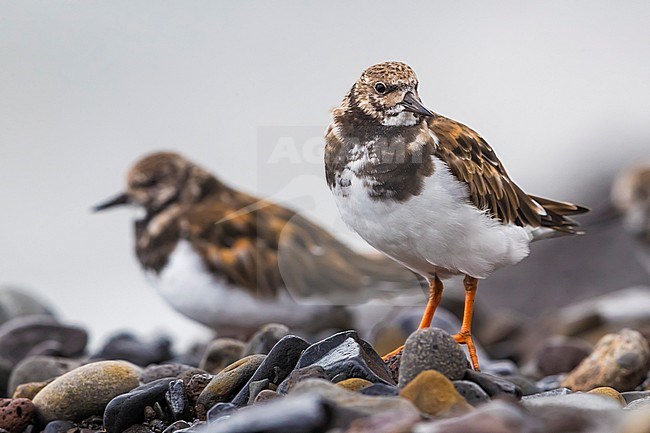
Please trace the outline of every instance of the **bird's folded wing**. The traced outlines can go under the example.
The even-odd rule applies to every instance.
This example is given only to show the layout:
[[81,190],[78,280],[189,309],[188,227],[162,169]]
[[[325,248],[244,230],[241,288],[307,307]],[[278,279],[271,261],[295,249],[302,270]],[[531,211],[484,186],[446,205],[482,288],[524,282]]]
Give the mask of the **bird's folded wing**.
[[274,298],[285,288],[288,294],[295,298],[310,298],[317,302],[340,304],[364,302],[372,294],[362,289],[382,282],[393,283],[391,287],[407,287],[419,290],[417,279],[411,272],[384,257],[371,257],[356,253],[344,245],[325,230],[284,207],[262,202],[247,213],[215,201],[194,206],[183,215],[181,226],[182,236],[190,240],[206,259],[208,268],[256,296],[262,298]]
[[464,125],[439,115],[429,121],[429,127],[438,139],[435,149],[434,155],[446,163],[455,177],[467,185],[471,202],[478,208],[486,211],[493,217],[505,223],[513,223],[520,226],[539,227],[548,227],[556,230],[572,232],[576,223],[563,216],[587,212],[585,208],[568,203],[558,202],[528,195],[511,180],[503,166],[488,143],[476,132]]

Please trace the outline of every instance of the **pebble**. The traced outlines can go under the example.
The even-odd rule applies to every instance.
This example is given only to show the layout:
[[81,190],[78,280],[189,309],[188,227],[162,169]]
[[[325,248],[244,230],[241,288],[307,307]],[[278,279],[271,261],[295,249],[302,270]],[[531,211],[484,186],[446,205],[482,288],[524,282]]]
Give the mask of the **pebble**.
[[591,390],[586,393],[591,394],[603,396],[610,398],[620,403],[621,406],[625,406],[626,402],[619,392],[614,389],[610,387],[599,387]]
[[541,397],[551,397],[565,395],[573,393],[569,388],[559,388],[557,389],[551,390],[538,393],[524,396],[523,395],[522,400],[528,400]]
[[627,404],[635,400],[640,399],[646,397],[650,397],[650,391],[630,391],[621,393],[621,394]]
[[521,398],[522,394],[522,389],[510,381],[503,378],[485,373],[479,372],[469,369],[467,369],[463,375],[463,379],[475,383],[481,387],[490,397],[494,397],[502,395],[508,395],[517,398]]
[[399,389],[397,386],[380,383],[377,383],[360,390],[359,393],[370,396],[395,396],[399,395]]
[[229,338],[219,338],[210,342],[207,346],[198,367],[212,374],[216,374],[222,370],[227,366],[242,358],[246,345],[244,342]]
[[599,386],[608,386],[620,391],[631,391],[646,378],[650,364],[650,349],[646,340],[639,332],[626,328],[615,334],[607,334],[599,340],[591,355],[583,360],[576,368],[567,375],[562,385],[577,391],[587,391]]
[[31,400],[22,398],[14,399],[4,399],[0,399],[0,427],[10,433],[21,433],[32,421],[36,415],[36,410]]
[[267,384],[272,384],[277,388],[289,375],[294,369],[304,351],[309,347],[309,343],[299,337],[292,335],[288,335],[281,338],[268,353],[263,361],[234,398],[233,397],[232,403],[239,406],[243,406],[251,401],[251,395],[250,385],[254,382],[258,382],[264,380],[268,380]]
[[162,378],[142,385],[127,392],[117,396],[108,403],[104,412],[103,423],[107,433],[120,433],[129,427],[143,421],[145,414],[145,408],[148,406],[154,406],[156,402],[164,401],[165,395],[169,388],[169,384],[174,381],[174,378]]
[[292,389],[287,398],[293,397],[306,398],[310,395],[316,395],[323,398],[334,404],[333,408],[337,409],[339,417],[349,422],[353,419],[393,410],[415,413],[419,413],[418,409],[409,401],[403,397],[383,396],[367,396],[360,393],[345,390],[326,380],[320,379],[308,379],[299,383]]
[[32,382],[18,385],[12,395],[12,398],[26,398],[32,400],[36,395],[39,392],[53,380],[52,378],[51,380],[40,382]]
[[82,355],[87,343],[88,337],[86,331],[79,327],[61,324],[55,319],[49,316],[24,316],[12,319],[0,326],[0,356],[13,364],[17,363],[29,354],[39,344],[50,341],[58,343],[58,355],[71,358]]
[[17,317],[35,315],[40,315],[53,316],[53,310],[39,298],[20,288],[8,286],[2,286],[0,289],[0,325],[8,321]]
[[191,427],[191,425],[189,422],[182,420],[178,420],[169,425],[162,433],[173,433],[179,430],[183,430],[187,429]]
[[433,416],[456,416],[467,412],[473,409],[471,405],[458,393],[453,383],[446,376],[439,372],[434,370],[427,370],[420,373],[412,380],[407,383],[400,392],[400,396],[410,401],[423,413]]
[[553,336],[544,341],[536,352],[534,357],[533,366],[540,377],[554,375],[571,371],[585,358],[592,352],[593,348],[588,342],[577,338],[570,338],[562,336]]
[[55,420],[49,422],[45,427],[43,433],[64,433],[71,429],[75,428],[75,425],[71,422],[63,420]]
[[260,391],[255,398],[254,402],[252,403],[258,403],[276,399],[278,398],[282,398],[283,397],[276,392],[266,389],[261,391]]
[[158,379],[172,377],[181,378],[181,375],[189,372],[193,375],[199,373],[206,373],[206,372],[195,367],[178,363],[166,363],[162,364],[152,364],[143,369],[139,379],[143,383],[151,382]]
[[90,359],[109,359],[113,360],[118,359],[128,361],[140,366],[146,366],[150,364],[158,364],[172,359],[173,355],[171,351],[171,341],[166,336],[158,337],[150,341],[143,340],[128,332],[123,332],[112,336],[103,345]]
[[[465,415],[454,418],[431,422],[421,423],[416,426],[413,431],[419,433],[514,433],[548,431],[546,430],[540,430],[539,422],[528,416],[524,410],[515,404],[504,401],[497,400],[483,405],[477,409]],[[548,430],[549,433],[557,431]]]
[[457,380],[462,379],[469,365],[463,350],[450,334],[439,328],[425,328],[416,331],[407,339],[402,353],[399,370],[399,380],[398,385],[401,389],[422,372],[428,370],[435,370],[441,373],[451,380]]
[[7,392],[12,395],[18,386],[22,384],[46,381],[57,377],[70,371],[79,365],[78,361],[63,358],[47,356],[31,356],[20,361],[13,369],[10,376]]
[[393,380],[382,359],[367,342],[361,339],[355,331],[345,331],[333,335],[306,348],[300,357],[295,368],[298,369],[313,365],[322,367],[329,380],[338,381],[355,377],[365,379],[371,382],[392,384]]
[[634,410],[643,408],[644,409],[650,409],[650,397],[642,397],[644,398],[637,399],[631,402],[624,407],[624,410]]
[[311,378],[327,379],[328,375],[324,368],[319,365],[311,365],[306,367],[294,369],[289,375],[278,387],[277,392],[280,394],[286,394],[290,390],[298,383],[304,380]]
[[324,399],[317,396],[303,396],[299,398],[288,398],[271,401],[264,404],[251,406],[236,412],[227,418],[210,425],[210,433],[248,433],[253,432],[276,433],[288,433],[325,432],[333,422],[331,404]]
[[[143,425],[137,424],[135,424],[124,430],[124,433],[153,433],[153,431],[147,427]],[[81,432],[72,432],[75,433],[83,433]]]
[[353,421],[345,433],[383,433],[410,432],[412,427],[420,420],[420,416],[412,412],[392,411],[375,414],[369,417],[360,418]]
[[191,406],[194,406],[199,396],[212,379],[212,375],[205,373],[203,374],[196,374],[192,375],[185,386],[186,390],[186,395]]
[[268,354],[271,350],[281,339],[289,334],[289,328],[283,324],[271,323],[265,325],[257,332],[253,335],[247,344],[243,352],[244,356],[255,354]]
[[356,392],[360,391],[368,387],[373,385],[373,383],[364,379],[356,378],[349,378],[335,384],[340,387],[349,391]]
[[[260,366],[266,357],[265,355],[250,355],[230,365],[217,374],[203,390],[197,400],[196,407],[197,413],[205,414],[215,403],[231,401],[249,380]],[[248,401],[247,397],[243,405]]]
[[598,411],[617,410],[621,408],[621,404],[617,401],[611,398],[597,395],[579,392],[562,395],[539,396],[532,398],[522,400],[523,405],[532,409],[542,406],[547,406],[569,408],[576,410],[591,411]]
[[459,394],[470,404],[475,407],[490,401],[490,397],[480,386],[473,382],[463,380],[453,381],[454,386]]
[[139,385],[138,379],[140,372],[138,368],[132,364],[122,361],[100,361],[81,366],[57,378],[40,391],[34,398],[33,402],[36,407],[42,421],[48,422],[56,419],[73,420],[81,420],[92,415],[102,414],[107,404],[116,396],[128,392]]
[[231,403],[216,403],[207,413],[207,422],[210,424],[221,418],[231,415],[236,412],[239,407]]
[[169,383],[168,388],[170,389],[166,394],[166,400],[174,418],[177,420],[189,415],[190,411],[189,401],[186,395],[184,383],[180,378]]

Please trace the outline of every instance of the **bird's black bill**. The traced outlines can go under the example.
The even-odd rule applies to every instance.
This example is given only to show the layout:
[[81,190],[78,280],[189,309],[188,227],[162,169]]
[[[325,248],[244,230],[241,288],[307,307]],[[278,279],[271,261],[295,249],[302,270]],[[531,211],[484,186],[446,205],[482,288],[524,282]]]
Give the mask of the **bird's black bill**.
[[402,100],[401,105],[404,106],[405,110],[411,112],[421,115],[426,116],[433,117],[435,114],[424,106],[420,100],[411,92],[407,92]]
[[108,200],[93,207],[92,210],[95,212],[101,211],[110,208],[117,206],[124,205],[129,203],[129,197],[124,193],[119,195]]

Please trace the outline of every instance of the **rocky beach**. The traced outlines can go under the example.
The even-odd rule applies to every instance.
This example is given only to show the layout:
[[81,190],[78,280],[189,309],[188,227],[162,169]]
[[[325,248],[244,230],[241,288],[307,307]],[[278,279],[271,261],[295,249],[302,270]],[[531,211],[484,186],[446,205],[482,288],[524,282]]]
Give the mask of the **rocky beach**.
[[[460,324],[452,311],[440,309],[431,329],[414,330],[419,308],[412,309],[381,325],[365,340],[353,329],[314,337],[299,335],[282,324],[267,324],[249,338],[216,337],[178,353],[169,338],[146,339],[133,333],[116,333],[92,351],[88,346],[88,334],[83,328],[67,324],[66,318],[55,317],[51,309],[20,290],[5,288],[0,293],[0,366],[0,432],[17,433],[161,433],[184,432],[227,433],[261,432],[286,433],[397,433],[472,432],[491,433],[540,432],[641,433],[650,431],[650,287],[639,286],[566,306],[528,323],[505,311],[494,310],[483,314],[475,326],[482,371],[471,370],[465,351],[450,335]],[[404,352],[384,362],[378,353],[406,338]]]

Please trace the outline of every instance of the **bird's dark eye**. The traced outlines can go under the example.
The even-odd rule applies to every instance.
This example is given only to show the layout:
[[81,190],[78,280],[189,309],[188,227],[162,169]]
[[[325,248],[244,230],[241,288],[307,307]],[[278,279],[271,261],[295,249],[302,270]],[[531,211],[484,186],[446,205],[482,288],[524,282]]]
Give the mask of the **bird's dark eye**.
[[379,82],[374,85],[374,87],[375,91],[380,94],[384,94],[387,90],[386,84]]
[[158,178],[154,177],[150,178],[148,178],[142,181],[138,182],[137,186],[143,188],[145,188],[155,186],[158,182]]

